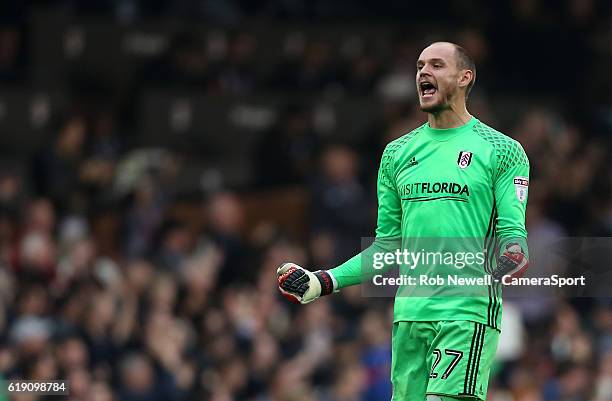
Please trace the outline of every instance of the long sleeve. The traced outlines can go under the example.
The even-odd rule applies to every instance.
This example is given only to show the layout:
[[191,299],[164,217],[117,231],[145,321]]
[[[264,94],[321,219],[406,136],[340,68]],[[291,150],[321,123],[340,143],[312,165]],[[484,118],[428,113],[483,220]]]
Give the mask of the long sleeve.
[[500,248],[502,252],[508,242],[518,242],[527,253],[527,232],[525,226],[525,215],[528,195],[529,175],[529,161],[521,145],[517,141],[512,141],[504,148],[498,158],[494,186],[494,190],[497,213],[496,235],[500,241]]
[[401,224],[402,214],[401,203],[395,183],[394,156],[397,146],[393,141],[384,150],[379,169],[377,181],[377,190],[378,204],[376,238],[371,246],[342,264],[330,271],[337,284],[337,289],[361,283],[370,277],[370,273],[380,273],[371,268],[374,253],[389,251],[397,248],[401,238]]

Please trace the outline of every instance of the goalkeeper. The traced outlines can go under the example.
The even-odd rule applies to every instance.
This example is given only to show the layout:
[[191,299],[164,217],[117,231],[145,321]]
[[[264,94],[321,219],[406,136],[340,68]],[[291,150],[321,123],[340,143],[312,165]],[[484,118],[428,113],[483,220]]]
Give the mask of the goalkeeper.
[[[427,112],[428,122],[388,144],[383,153],[377,181],[378,213],[375,243],[400,238],[480,238],[482,249],[489,251],[480,272],[498,279],[506,275],[520,276],[528,266],[525,221],[525,213],[529,180],[529,163],[524,151],[518,142],[491,128],[468,113],[465,102],[476,78],[476,69],[473,61],[462,47],[449,42],[436,42],[423,50],[416,64],[416,84],[421,111]],[[395,297],[392,337],[392,356],[391,379],[393,387],[393,401],[427,401],[486,400],[490,369],[499,339],[502,306],[500,285],[493,282],[482,296],[444,297]],[[289,262],[278,268],[278,284],[283,295],[295,302],[305,304],[346,287],[364,282],[368,277],[362,269],[362,258],[366,259],[367,250],[331,270],[311,272]]]

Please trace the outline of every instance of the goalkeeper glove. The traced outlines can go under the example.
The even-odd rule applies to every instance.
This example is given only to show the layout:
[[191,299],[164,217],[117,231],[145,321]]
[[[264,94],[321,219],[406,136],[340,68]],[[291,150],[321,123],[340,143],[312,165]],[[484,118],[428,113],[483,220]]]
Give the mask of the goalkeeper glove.
[[280,292],[293,303],[302,304],[307,304],[322,296],[331,294],[334,290],[334,285],[331,275],[325,271],[321,271],[311,272],[293,263],[285,263],[277,269],[277,279]]
[[514,278],[520,277],[524,274],[528,267],[529,262],[521,246],[517,243],[508,243],[506,246],[506,251],[499,257],[496,269],[492,272],[492,277],[497,280],[501,280],[505,276],[510,276]]

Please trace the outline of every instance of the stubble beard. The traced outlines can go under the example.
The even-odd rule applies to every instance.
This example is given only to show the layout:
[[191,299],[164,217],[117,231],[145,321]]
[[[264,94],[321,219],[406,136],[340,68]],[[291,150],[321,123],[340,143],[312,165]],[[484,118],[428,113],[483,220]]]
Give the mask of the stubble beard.
[[436,114],[441,112],[450,108],[448,102],[442,101],[440,101],[436,103],[431,105],[425,106],[420,106],[421,111],[426,112],[424,113]]
[[433,114],[437,114],[441,112],[445,111],[451,108],[453,98],[453,94],[449,94],[444,96],[437,102],[429,106],[425,106],[419,105],[421,110],[426,113]]

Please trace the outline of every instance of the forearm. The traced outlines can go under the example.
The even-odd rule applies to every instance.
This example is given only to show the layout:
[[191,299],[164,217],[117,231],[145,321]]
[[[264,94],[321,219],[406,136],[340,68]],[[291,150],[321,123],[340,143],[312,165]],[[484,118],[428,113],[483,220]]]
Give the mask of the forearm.
[[360,253],[354,256],[345,262],[329,271],[334,281],[334,291],[346,287],[359,284],[371,279],[375,275],[384,273],[397,265],[391,264],[385,264],[375,267],[375,258],[377,254],[393,253],[400,247],[400,239],[378,238],[371,245]]
[[354,256],[345,262],[329,271],[334,281],[334,290],[338,290],[342,288],[358,284],[362,282],[361,253]]

